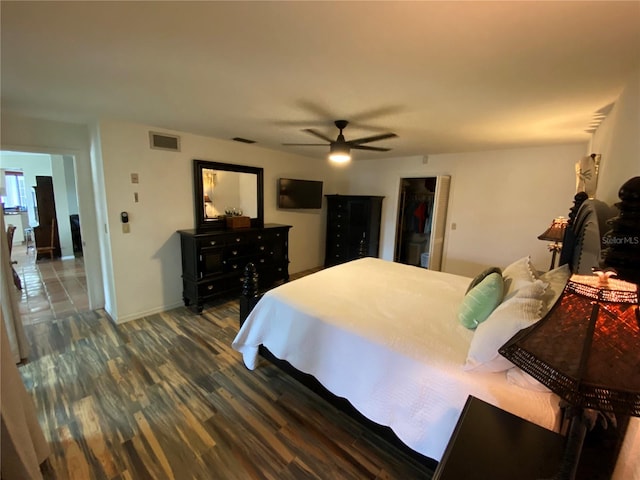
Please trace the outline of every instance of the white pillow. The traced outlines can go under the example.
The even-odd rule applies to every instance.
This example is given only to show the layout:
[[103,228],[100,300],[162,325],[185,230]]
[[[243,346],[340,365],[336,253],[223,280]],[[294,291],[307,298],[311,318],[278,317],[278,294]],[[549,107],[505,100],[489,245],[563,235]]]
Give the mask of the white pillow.
[[512,298],[505,301],[495,309],[489,317],[477,327],[473,336],[468,353],[464,369],[469,371],[492,372],[505,371],[515,365],[498,353],[498,349],[514,336],[518,331],[531,325],[541,318],[543,302],[542,297],[548,284],[539,279],[518,289]]
[[551,392],[551,390],[530,375],[523,371],[518,367],[514,367],[507,370],[506,375],[508,383],[516,385],[529,390],[544,392]]
[[549,284],[542,298],[543,302],[543,307],[542,318],[546,315],[557,301],[564,289],[571,275],[571,272],[568,263],[538,276],[539,279]]
[[505,267],[502,273],[504,281],[504,300],[511,298],[517,290],[532,283],[537,279],[534,266],[531,263],[530,257],[526,256],[516,261]]

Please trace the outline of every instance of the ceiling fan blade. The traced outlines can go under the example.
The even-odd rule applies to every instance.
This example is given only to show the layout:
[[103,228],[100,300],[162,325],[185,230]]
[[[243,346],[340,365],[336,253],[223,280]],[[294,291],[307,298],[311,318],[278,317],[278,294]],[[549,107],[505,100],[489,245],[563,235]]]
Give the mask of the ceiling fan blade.
[[385,152],[391,150],[390,148],[373,147],[369,146],[356,145],[352,145],[351,148],[354,149],[363,150],[374,151],[378,151]]
[[381,140],[391,138],[397,137],[396,133],[384,133],[386,134],[381,134],[368,137],[364,137],[359,139],[349,140],[347,143],[351,145],[358,145],[363,143],[367,143]]
[[313,129],[308,128],[310,129],[306,129],[302,130],[304,131],[311,134],[328,142],[333,142],[333,139],[328,138],[328,137],[321,133]]
[[284,143],[281,145],[290,146],[329,146],[328,144],[312,143]]

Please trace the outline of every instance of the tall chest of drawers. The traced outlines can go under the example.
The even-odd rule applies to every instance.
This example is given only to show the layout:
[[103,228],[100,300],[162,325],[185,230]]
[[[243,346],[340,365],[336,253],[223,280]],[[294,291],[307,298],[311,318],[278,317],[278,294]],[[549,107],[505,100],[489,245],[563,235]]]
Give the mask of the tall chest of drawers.
[[325,254],[325,268],[355,259],[363,255],[377,257],[379,252],[379,243],[382,203],[384,196],[338,195],[326,195],[328,208],[327,217],[326,249]]
[[288,232],[291,227],[287,225],[267,224],[261,228],[246,228],[234,230],[221,230],[202,232],[194,230],[180,230],[182,258],[183,299],[186,306],[192,306],[198,313],[202,312],[205,303],[220,297],[238,294],[241,290],[245,265],[251,262],[255,265],[259,276],[260,289],[266,288],[289,280],[288,265]]

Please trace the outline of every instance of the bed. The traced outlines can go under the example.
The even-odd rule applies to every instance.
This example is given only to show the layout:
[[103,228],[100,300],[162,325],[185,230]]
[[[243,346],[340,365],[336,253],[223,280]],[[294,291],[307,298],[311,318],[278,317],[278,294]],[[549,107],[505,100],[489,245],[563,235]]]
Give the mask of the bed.
[[335,396],[345,398],[364,417],[388,428],[413,451],[436,461],[440,460],[469,394],[549,429],[557,430],[561,419],[558,398],[496,353],[498,348],[518,331],[536,321],[550,309],[572,273],[590,273],[592,267],[598,265],[606,221],[618,212],[597,201],[580,199],[572,209],[571,246],[567,245],[566,262],[563,266],[541,274],[526,256],[501,267],[499,274],[504,281],[500,298],[486,320],[473,330],[461,323],[461,304],[467,302],[470,287],[479,285],[495,271],[487,269],[474,278],[433,271],[374,258],[363,258],[326,269],[280,286],[259,297],[254,274],[247,272],[241,316],[242,325],[232,345],[242,356],[247,369],[258,367],[261,350],[311,376]]

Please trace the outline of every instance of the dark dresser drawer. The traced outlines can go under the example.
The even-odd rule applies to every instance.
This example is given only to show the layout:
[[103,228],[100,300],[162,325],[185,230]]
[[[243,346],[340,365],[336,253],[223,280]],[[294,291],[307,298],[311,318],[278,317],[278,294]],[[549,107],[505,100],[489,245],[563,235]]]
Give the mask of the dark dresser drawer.
[[204,303],[218,297],[239,295],[242,285],[242,278],[246,265],[252,261],[260,274],[260,289],[266,289],[276,283],[288,281],[288,232],[291,226],[270,224],[260,228],[246,228],[234,230],[221,230],[202,232],[194,230],[180,230],[183,273],[183,297],[185,305],[192,306],[200,313],[203,309]]

